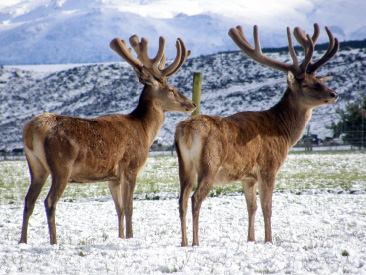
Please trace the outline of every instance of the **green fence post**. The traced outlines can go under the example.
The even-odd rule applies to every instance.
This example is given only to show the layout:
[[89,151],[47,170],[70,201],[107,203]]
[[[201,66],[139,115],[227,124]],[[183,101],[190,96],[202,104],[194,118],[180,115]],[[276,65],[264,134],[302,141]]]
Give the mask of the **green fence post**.
[[197,105],[196,109],[192,114],[192,116],[198,115],[200,112],[200,105],[201,89],[202,77],[202,73],[197,73],[196,71],[193,75],[193,94],[192,98],[193,102]]

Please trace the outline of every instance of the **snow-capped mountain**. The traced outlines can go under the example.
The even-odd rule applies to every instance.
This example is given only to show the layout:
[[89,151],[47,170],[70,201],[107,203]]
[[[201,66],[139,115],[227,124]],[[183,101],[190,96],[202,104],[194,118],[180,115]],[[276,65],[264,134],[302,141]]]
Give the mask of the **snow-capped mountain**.
[[[136,107],[142,87],[138,82],[130,67],[123,62],[79,66],[55,72],[41,72],[34,70],[36,66],[28,70],[5,66],[0,67],[0,149],[22,147],[22,127],[26,121],[43,112],[54,112],[59,114],[84,117],[92,117],[115,113],[129,113]],[[241,52],[236,51],[188,59],[176,74],[167,81],[188,97],[192,97],[193,72],[203,72],[201,103],[201,113],[214,115],[227,116],[237,112],[251,110],[266,110],[278,102],[287,86],[285,74],[262,66],[249,59]],[[333,75],[332,79],[327,82],[327,86],[339,92],[340,98],[336,104],[321,107],[314,110],[310,125],[311,133],[318,134],[320,138],[331,136],[331,132],[325,126],[339,119],[335,112],[336,108],[343,108],[349,102],[361,99],[366,90],[366,51],[361,49],[342,50],[319,70],[318,75]],[[172,144],[176,124],[189,116],[178,113],[166,113],[166,119],[158,137],[164,144]],[[289,62],[289,54],[280,52],[267,54],[273,58],[285,62]],[[315,51],[314,61],[325,53]]]
[[92,63],[97,62],[118,62],[118,58],[109,48],[109,43],[115,36],[127,40],[133,33],[149,38],[151,51],[156,52],[159,35],[164,36],[167,40],[166,52],[168,59],[175,56],[174,44],[177,37],[181,37],[186,44],[187,48],[192,50],[192,57],[236,50],[236,46],[227,35],[229,28],[241,24],[248,34],[248,38],[251,42],[252,25],[259,24],[262,47],[281,47],[287,45],[286,26],[299,26],[311,34],[313,22],[318,22],[322,29],[319,44],[328,40],[323,28],[326,25],[330,27],[334,34],[340,41],[349,40],[361,40],[366,38],[366,17],[364,13],[366,6],[365,0],[343,1],[309,0],[275,1],[259,0],[254,2],[238,0],[220,1],[199,0],[195,1],[181,0],[142,0],[138,1],[126,0],[32,0],[28,1],[10,0],[11,5],[0,4],[0,65],[30,64]]

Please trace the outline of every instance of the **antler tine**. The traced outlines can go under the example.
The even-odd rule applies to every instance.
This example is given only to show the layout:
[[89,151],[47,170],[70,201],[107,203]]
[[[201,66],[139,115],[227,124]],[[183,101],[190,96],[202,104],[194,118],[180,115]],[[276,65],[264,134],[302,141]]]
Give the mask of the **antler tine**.
[[[164,50],[165,52],[165,38],[161,36],[159,38],[159,47],[158,52],[155,58],[151,60],[152,64],[155,66],[160,62],[162,61],[163,57],[165,57]],[[165,61],[163,66],[164,67],[165,65]]]
[[314,51],[314,46],[315,44],[314,39],[316,42],[319,36],[319,26],[316,24],[314,24],[314,33],[312,37],[312,38],[302,30],[298,27],[295,28],[293,33],[295,37],[299,44],[303,47],[304,51],[304,59],[300,65],[299,66],[299,70],[303,76],[309,64],[311,64]]
[[139,69],[139,71],[142,67],[143,66],[141,62],[133,57],[131,53],[131,49],[127,47],[127,46],[125,41],[118,38],[114,38],[110,43],[110,48],[113,50],[129,64],[134,68]]
[[[160,60],[159,61],[159,55],[161,60],[161,54],[164,54],[165,39],[164,41],[160,39],[159,44],[159,49],[157,55],[154,59],[150,59],[148,55],[148,41],[147,39],[143,37],[141,38],[141,42],[139,42],[139,37],[136,35],[130,37],[130,43],[135,52],[136,52],[138,60],[142,63],[145,68],[153,74],[156,79],[160,80],[164,79],[160,71],[156,65]],[[158,61],[155,61],[156,58]]]
[[[299,76],[299,69],[297,65],[297,59],[295,59],[294,64],[290,65],[290,64],[283,63],[270,58],[264,55],[261,50],[260,45],[258,33],[258,28],[255,24],[253,31],[254,40],[255,48],[252,47],[245,37],[241,26],[237,26],[236,28],[231,28],[229,31],[229,35],[239,48],[249,57],[259,63],[265,66],[278,70],[285,72],[291,71],[297,76]],[[290,51],[291,56],[294,61],[295,54]],[[292,40],[293,39],[289,38],[289,44],[292,45]]]
[[176,42],[177,54],[175,59],[168,67],[161,71],[164,76],[169,76],[173,74],[178,66],[182,57],[182,47],[180,42],[179,39]]
[[[312,39],[305,32],[298,27],[297,26],[294,30],[294,35],[296,39],[299,43],[304,49],[304,55],[305,55],[304,59],[300,65],[298,65],[298,61],[293,47],[290,29],[288,26],[287,31],[289,43],[289,51],[291,56],[293,60],[294,67],[297,71],[297,77],[299,78],[303,78],[305,74],[307,66],[311,63],[312,55],[313,57],[314,48],[314,44]],[[317,40],[319,35],[318,35],[315,30],[314,33],[313,37],[316,41]],[[291,43],[291,48],[290,46]]]
[[138,59],[148,71],[153,74],[154,77],[160,81],[164,81],[166,77],[170,76],[177,72],[178,70],[183,64],[188,56],[190,55],[191,51],[187,52],[183,42],[179,37],[176,43],[177,51],[177,55],[174,61],[168,67],[164,69],[165,64],[166,60],[165,55],[165,39],[161,36],[159,39],[159,47],[158,52],[154,59],[150,59],[148,55],[148,41],[146,38],[142,38],[140,43],[137,35],[135,35],[130,38],[130,42],[132,47],[135,51],[138,57]]
[[[294,30],[294,35],[299,44],[304,48],[306,52],[305,53],[308,51],[310,39],[307,39],[307,36],[304,30],[302,30],[298,27],[297,26]],[[320,34],[320,29],[318,24],[316,22],[314,25],[314,32],[312,37],[311,40],[315,46]]]
[[315,23],[314,26],[314,32],[311,40],[309,35],[306,35],[305,31],[300,29],[301,28],[297,27],[294,30],[294,35],[299,44],[303,47],[304,51],[305,58],[301,65],[300,66],[301,70],[305,71],[308,65],[312,63],[312,57],[314,50],[314,46],[317,41],[319,37],[320,31],[319,25]]
[[337,38],[333,38],[333,36],[331,32],[328,27],[325,27],[327,33],[329,38],[329,44],[327,52],[326,52],[322,58],[313,64],[310,63],[308,67],[307,68],[307,73],[311,74],[316,72],[319,68],[332,58],[337,52],[339,48],[339,42]]
[[320,33],[320,28],[318,24],[316,22],[314,25],[314,32],[312,38],[312,40],[314,44],[315,45],[319,37]]
[[[180,38],[178,38],[177,41],[178,44],[179,42],[181,49],[181,51],[180,60],[177,66],[170,72],[166,73],[167,78],[168,77],[176,73],[185,62],[188,57],[190,56],[191,52],[190,50],[187,51],[184,43],[182,39]],[[178,57],[178,53],[177,51],[177,55]],[[167,70],[169,68],[168,66]]]
[[300,71],[304,72],[305,73],[308,66],[309,65],[310,65],[312,61],[312,57],[314,52],[314,44],[309,35],[306,35],[307,39],[309,43],[308,49],[306,53],[303,61],[300,65]]
[[[293,47],[293,43],[291,33],[290,27],[287,27],[288,46],[289,52],[291,57],[293,61],[293,67],[299,69],[298,61],[295,51]],[[297,73],[301,73],[299,72],[301,71],[297,70]]]
[[163,70],[165,66],[166,58],[164,53],[163,55],[160,62],[158,68],[160,69],[158,70]]

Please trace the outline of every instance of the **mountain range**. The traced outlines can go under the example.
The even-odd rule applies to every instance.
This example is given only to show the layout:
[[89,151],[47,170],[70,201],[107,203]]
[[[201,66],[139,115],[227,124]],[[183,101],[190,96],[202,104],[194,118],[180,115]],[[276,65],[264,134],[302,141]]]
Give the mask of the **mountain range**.
[[251,34],[254,23],[259,26],[262,48],[287,46],[286,26],[294,27],[299,26],[311,34],[313,22],[318,22],[322,29],[319,44],[328,40],[323,28],[327,24],[339,41],[360,40],[366,39],[366,17],[363,13],[366,9],[366,2],[362,0],[346,1],[304,0],[278,1],[274,2],[262,0],[252,2],[239,0],[217,1],[199,0],[195,1],[181,0],[142,0],[138,1],[126,0],[35,0],[29,1],[11,0],[16,4],[8,5],[0,4],[0,65],[31,64],[55,64],[78,63],[119,62],[119,58],[109,48],[109,43],[115,36],[127,41],[132,34],[147,37],[150,43],[151,52],[156,52],[160,34],[167,39],[166,54],[168,59],[174,58],[176,50],[174,46],[176,38],[181,36],[188,49],[192,50],[192,57],[236,50],[236,46],[227,35],[229,28],[242,25],[248,35],[248,40],[252,42]]
[[[22,148],[22,127],[26,121],[43,112],[52,112],[60,114],[89,118],[114,113],[128,114],[137,106],[138,100],[142,87],[137,80],[131,68],[124,62],[81,65],[69,65],[69,68],[50,71],[43,65],[27,67],[0,66],[0,149]],[[214,115],[227,116],[237,112],[251,110],[255,111],[268,109],[280,100],[287,86],[285,74],[262,66],[246,57],[242,52],[236,51],[192,58],[188,59],[179,71],[167,81],[188,97],[192,97],[193,72],[203,72],[201,103],[201,113]],[[366,49],[351,49],[347,48],[339,51],[336,56],[327,63],[317,73],[322,76],[331,75],[332,79],[327,82],[327,86],[338,92],[340,97],[336,104],[316,108],[310,121],[310,132],[322,138],[333,135],[331,131],[325,127],[333,121],[338,121],[339,117],[336,112],[337,107],[343,109],[347,103],[360,101],[366,90]],[[189,116],[181,113],[167,113],[163,127],[158,135],[158,140],[164,144],[171,145],[176,124]],[[290,62],[289,53],[284,51],[275,53],[267,53],[271,58],[284,62]],[[326,52],[319,50],[314,52],[314,61],[319,58]]]

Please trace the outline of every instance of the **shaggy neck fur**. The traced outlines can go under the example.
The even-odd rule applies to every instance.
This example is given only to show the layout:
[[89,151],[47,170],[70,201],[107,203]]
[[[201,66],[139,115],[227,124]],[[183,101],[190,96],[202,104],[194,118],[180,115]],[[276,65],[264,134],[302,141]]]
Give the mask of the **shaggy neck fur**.
[[279,129],[288,140],[289,142],[289,147],[294,146],[301,137],[305,129],[305,128],[311,117],[313,108],[307,108],[303,106],[299,102],[295,93],[288,87],[281,100],[274,106],[268,111],[274,115],[278,122],[279,122],[277,126]]
[[153,92],[151,87],[146,85],[143,90],[140,96],[138,105],[134,111],[129,115],[132,117],[141,121],[141,123],[149,140],[150,145],[152,144],[156,137],[163,124],[165,117],[164,113],[160,105],[159,99],[155,96]]

